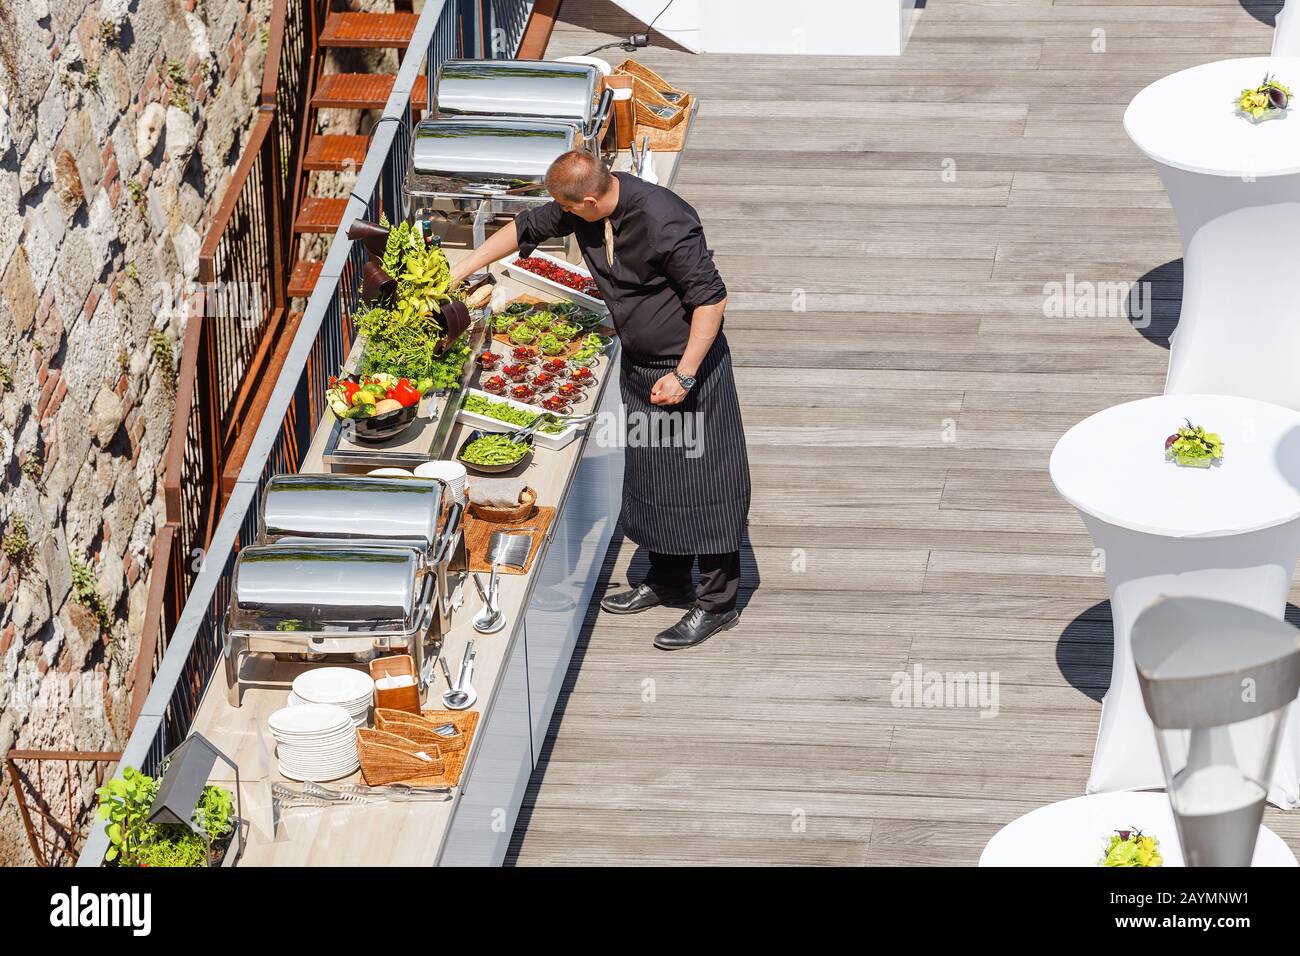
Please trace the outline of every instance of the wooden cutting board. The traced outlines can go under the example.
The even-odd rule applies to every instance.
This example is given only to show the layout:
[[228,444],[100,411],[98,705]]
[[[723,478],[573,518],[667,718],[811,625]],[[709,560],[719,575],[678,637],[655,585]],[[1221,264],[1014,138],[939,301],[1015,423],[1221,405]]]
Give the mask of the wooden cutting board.
[[467,512],[463,521],[470,571],[490,572],[492,566],[486,561],[490,540],[494,532],[515,528],[534,527],[538,529],[530,533],[532,542],[527,562],[523,570],[503,565],[498,569],[501,574],[527,574],[537,554],[539,546],[555,517],[556,509],[551,506],[539,506],[533,516],[513,522],[493,522],[480,519]]

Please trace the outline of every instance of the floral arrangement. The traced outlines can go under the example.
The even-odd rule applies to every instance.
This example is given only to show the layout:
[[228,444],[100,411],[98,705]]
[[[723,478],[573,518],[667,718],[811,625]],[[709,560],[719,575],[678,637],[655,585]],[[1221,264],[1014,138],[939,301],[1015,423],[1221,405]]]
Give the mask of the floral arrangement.
[[1208,468],[1214,463],[1222,460],[1224,455],[1224,442],[1218,434],[1207,432],[1203,427],[1194,425],[1187,419],[1185,427],[1178,428],[1177,432],[1167,437],[1165,444],[1166,459],[1184,467]]
[[1289,87],[1276,80],[1270,75],[1266,75],[1262,83],[1256,88],[1243,90],[1236,101],[1238,110],[1256,122],[1278,116],[1288,108],[1291,94]]
[[1105,867],[1162,867],[1164,862],[1158,848],[1160,843],[1156,838],[1145,835],[1139,830],[1118,830],[1109,837],[1102,857],[1098,865]]

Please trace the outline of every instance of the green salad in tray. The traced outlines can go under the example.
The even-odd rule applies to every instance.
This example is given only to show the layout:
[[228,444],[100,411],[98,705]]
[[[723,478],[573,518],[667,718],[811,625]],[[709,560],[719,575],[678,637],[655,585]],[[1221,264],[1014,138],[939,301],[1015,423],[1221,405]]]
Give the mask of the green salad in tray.
[[[464,410],[515,426],[526,426],[531,424],[537,416],[535,412],[518,408],[504,401],[498,401],[472,394],[465,397]],[[552,435],[560,433],[567,426],[563,423],[551,421],[539,426],[538,431]]]

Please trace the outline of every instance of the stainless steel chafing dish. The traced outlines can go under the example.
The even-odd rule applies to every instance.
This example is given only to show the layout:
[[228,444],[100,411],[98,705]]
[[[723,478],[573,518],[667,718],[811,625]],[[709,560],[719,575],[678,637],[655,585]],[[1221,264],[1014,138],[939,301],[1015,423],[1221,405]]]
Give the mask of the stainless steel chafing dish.
[[[450,627],[455,590],[451,574],[467,572],[467,553],[461,529],[463,505],[453,503],[441,519],[444,485],[438,480],[323,474],[278,475],[268,481],[259,512],[258,545],[241,552],[238,562],[251,550],[256,567],[242,592],[237,569],[227,630],[227,675],[232,704],[238,706],[238,661],[256,637],[255,650],[307,653],[361,653],[372,649],[376,638],[385,637],[392,643],[405,643],[414,660],[424,691],[442,638]],[[280,588],[272,607],[296,601],[301,605],[259,623],[237,607],[240,601]],[[346,626],[355,606],[370,611],[362,619],[378,623],[378,629]],[[347,560],[361,569],[340,592],[334,592]],[[379,566],[385,578],[369,605],[363,586],[370,587]],[[324,564],[302,556],[325,555]],[[399,627],[395,609],[406,608]],[[299,614],[307,605],[318,610]]]
[[585,140],[597,140],[609,116],[613,93],[607,90],[601,93],[600,72],[593,65],[539,60],[448,60],[441,65],[436,78],[435,107],[440,117],[517,118],[559,121],[577,126]]
[[440,480],[334,474],[296,474],[271,477],[263,491],[258,528],[259,543],[301,543],[322,539],[339,539],[415,546],[432,561],[439,537],[439,523],[444,486]]
[[405,188],[409,197],[454,198],[477,201],[488,198],[508,196],[522,202],[549,200],[542,185],[545,174],[552,161],[566,151],[585,147],[585,142],[576,126],[559,122],[540,120],[459,119],[423,120],[415,126]]
[[425,644],[433,630],[437,599],[435,579],[423,571],[423,553],[412,547],[317,542],[310,545],[253,545],[243,548],[236,558],[226,619],[226,673],[231,706],[240,706],[239,673],[243,656],[252,651],[296,653],[357,653],[371,650],[378,641],[407,646],[417,664],[417,672],[423,674]]
[[449,60],[439,68],[435,94],[436,118],[420,122],[413,131],[404,195],[406,211],[416,217],[439,215],[454,221],[474,220],[476,246],[485,239],[487,219],[516,213],[527,206],[550,200],[542,181],[551,162],[566,150],[581,149],[600,157],[600,140],[611,116],[612,90],[600,91],[600,72],[590,65],[546,61],[480,60]]

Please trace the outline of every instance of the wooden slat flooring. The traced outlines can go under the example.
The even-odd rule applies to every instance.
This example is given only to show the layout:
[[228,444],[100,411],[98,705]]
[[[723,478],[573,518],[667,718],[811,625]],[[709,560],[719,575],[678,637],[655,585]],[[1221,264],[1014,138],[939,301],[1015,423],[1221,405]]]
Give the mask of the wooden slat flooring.
[[[676,187],[699,210],[731,295],[728,328],[749,440],[754,483],[742,625],[690,652],[656,653],[650,639],[681,612],[663,609],[624,619],[591,611],[513,840],[510,861],[520,865],[623,864],[971,865],[1000,826],[1037,806],[1083,793],[1112,654],[1107,593],[1079,517],[1052,492],[1046,461],[1061,432],[1096,410],[1161,391],[1168,356],[1161,342],[1176,321],[1182,276],[1177,228],[1155,171],[1122,133],[1123,107],[1140,88],[1169,72],[1218,58],[1268,53],[1275,3],[1028,0],[928,0],[902,57],[862,59],[694,56],[664,43],[637,56],[701,99],[700,115]],[[971,709],[891,707],[891,677],[918,664],[926,670],[999,673],[998,716]],[[1074,280],[1152,283],[1153,323],[1144,336],[1122,315],[1046,317],[1043,285]],[[577,54],[639,28],[608,1],[564,2],[547,56]],[[606,560],[611,589],[644,573],[644,558],[619,538]],[[1300,850],[1300,815],[1269,810],[1267,822]],[[1093,30],[1105,30],[1106,52],[1092,52]]]

